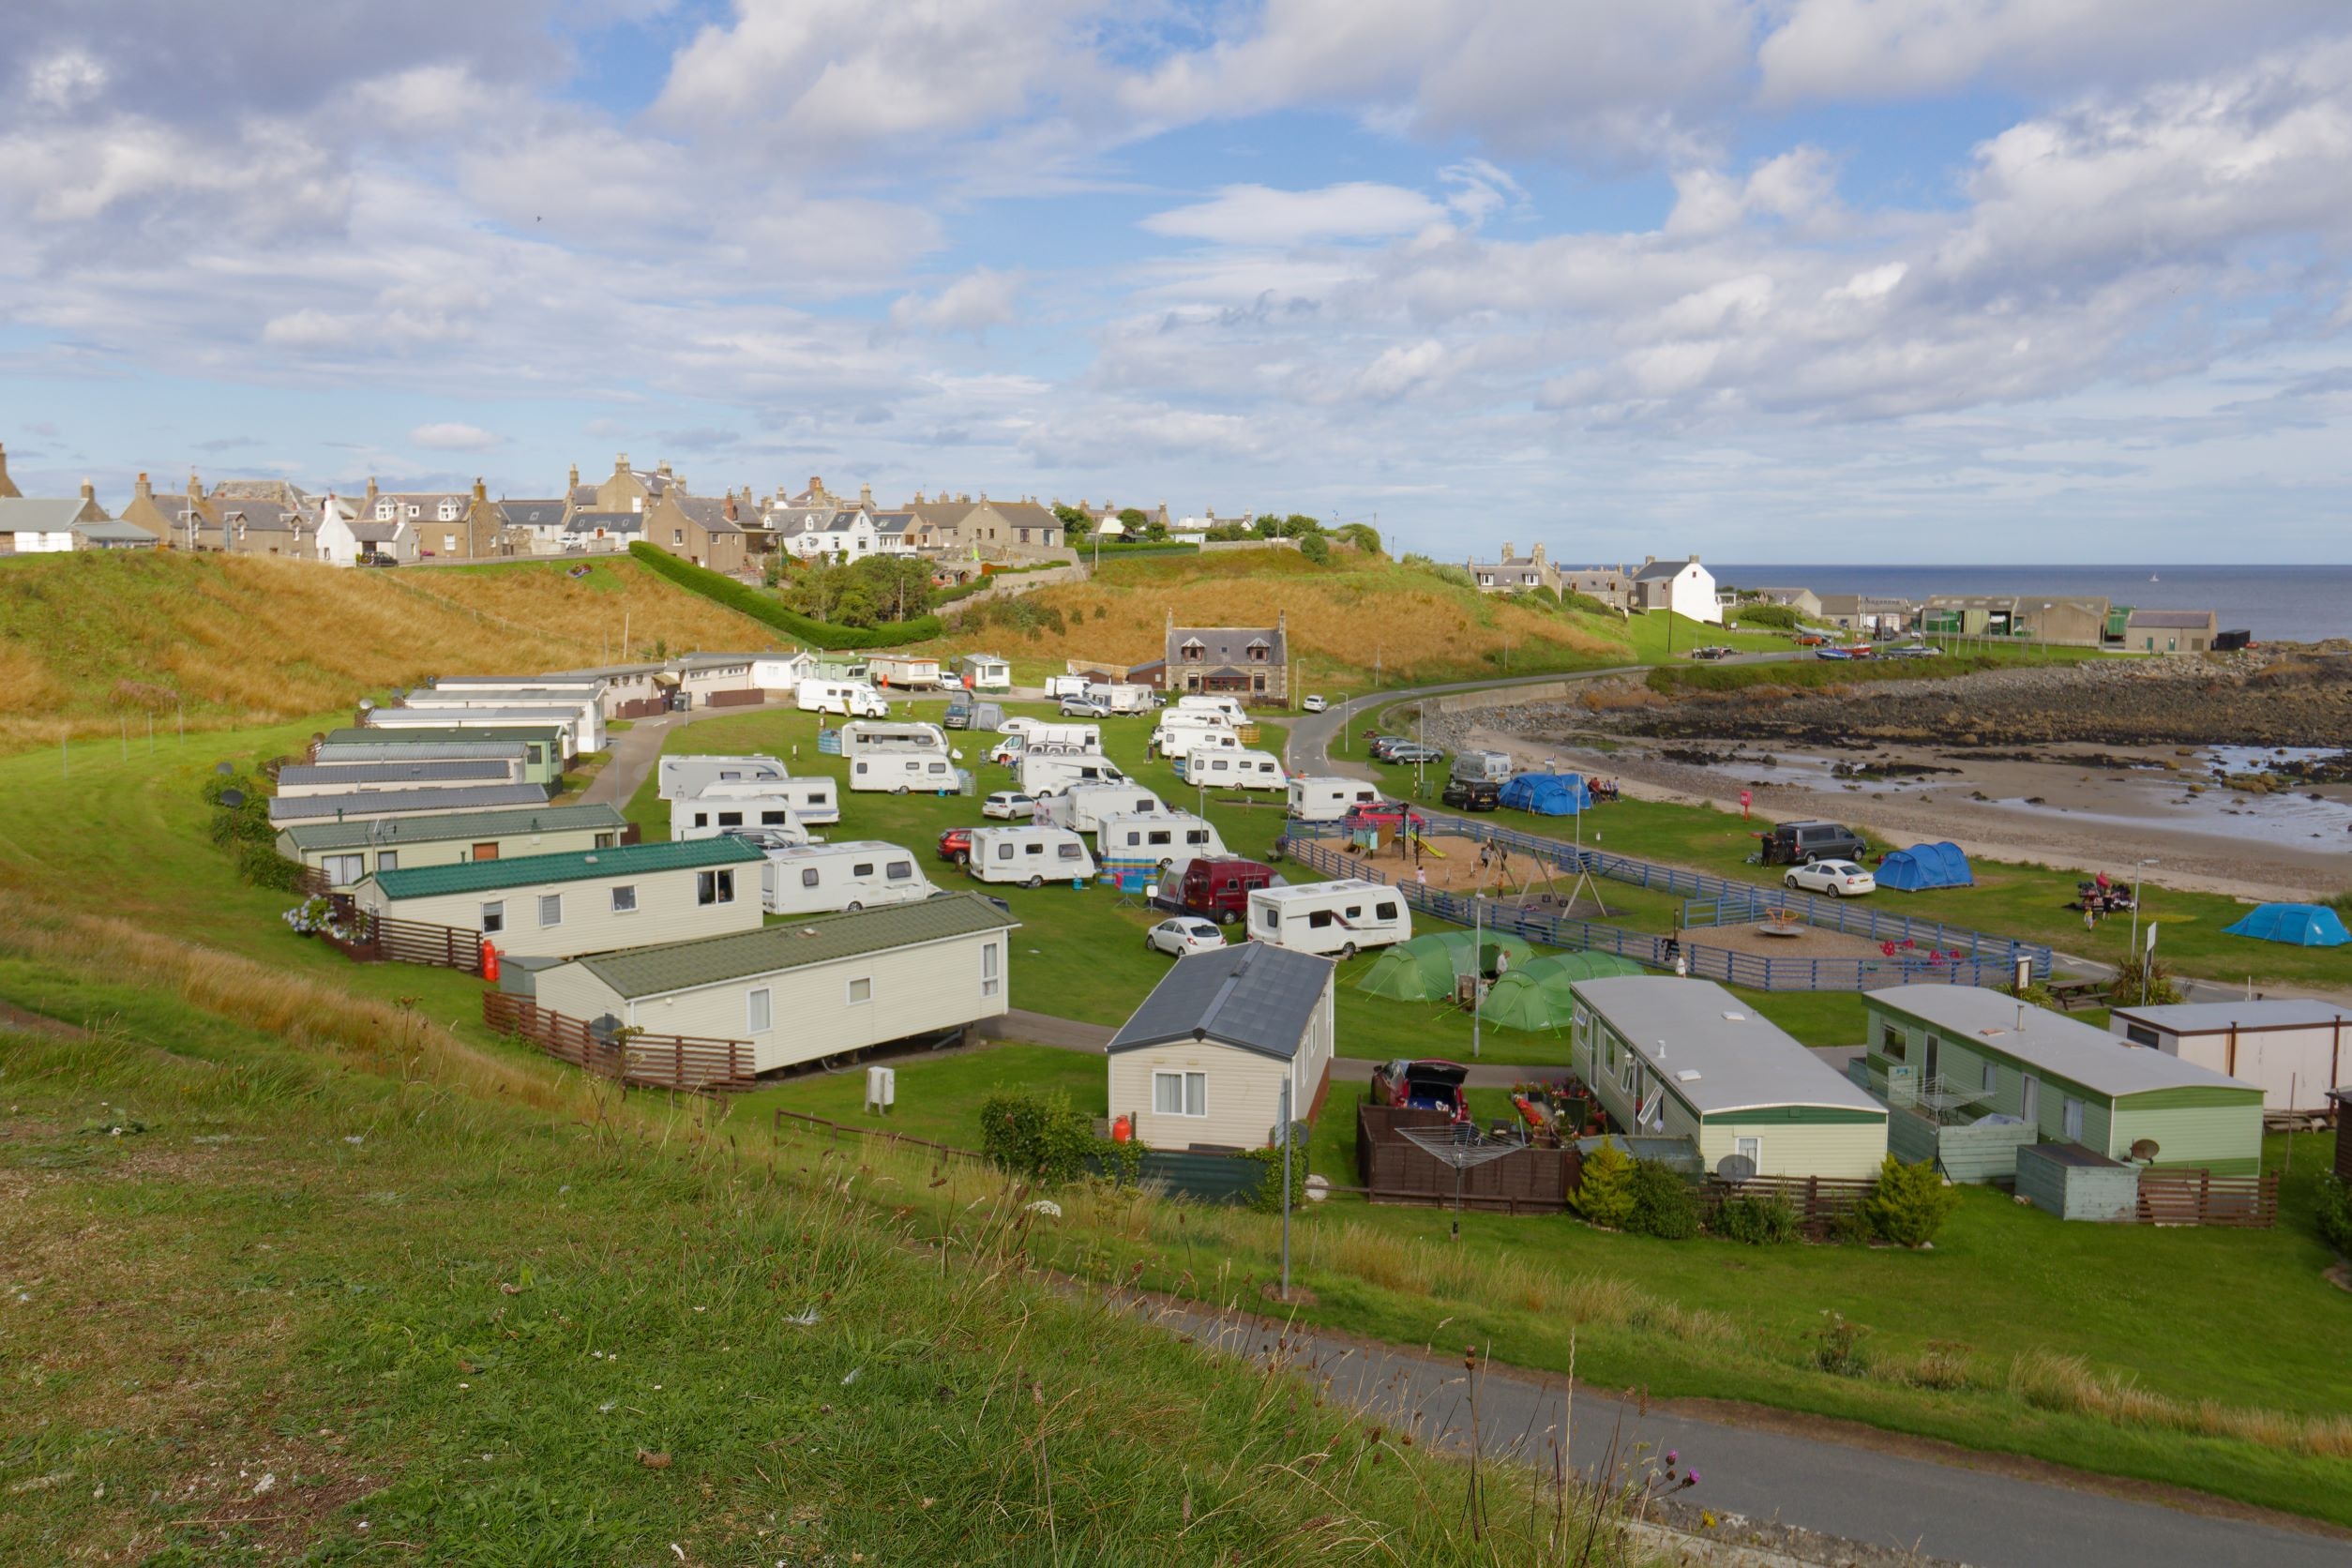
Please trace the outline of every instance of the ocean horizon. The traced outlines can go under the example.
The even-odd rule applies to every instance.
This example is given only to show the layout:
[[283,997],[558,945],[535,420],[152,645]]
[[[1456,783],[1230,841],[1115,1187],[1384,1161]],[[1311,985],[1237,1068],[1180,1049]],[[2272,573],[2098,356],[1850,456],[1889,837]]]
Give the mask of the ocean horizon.
[[2256,641],[2305,641],[2352,637],[2352,565],[2278,565],[2014,564],[1968,565],[1708,564],[1719,583],[1751,587],[1802,586],[1820,594],[1873,594],[1916,600],[1945,594],[2089,596],[2138,609],[2213,610],[2222,630],[2247,629]]

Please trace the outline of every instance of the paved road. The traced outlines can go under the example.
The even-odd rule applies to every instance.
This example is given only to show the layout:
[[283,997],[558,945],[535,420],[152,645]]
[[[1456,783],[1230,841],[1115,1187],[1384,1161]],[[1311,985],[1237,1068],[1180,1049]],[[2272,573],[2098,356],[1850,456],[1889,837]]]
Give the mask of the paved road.
[[[1681,1411],[1640,1408],[1579,1388],[1576,1393],[1569,1452],[1577,1470],[1594,1474],[1607,1462],[1613,1433],[1621,1455],[1638,1440],[1677,1452],[1703,1479],[1684,1499],[1711,1509],[1987,1568],[2340,1568],[2352,1562],[2352,1539],[2342,1533],[2306,1533],[2288,1521],[2221,1516],[2062,1485],[2054,1479],[2001,1471],[1994,1455],[1972,1464],[1884,1450],[1907,1446],[1890,1438],[1875,1448],[1787,1430]],[[1461,1362],[1154,1300],[1130,1304],[1155,1321],[1229,1351],[1260,1360],[1280,1355],[1338,1400],[1414,1433],[1416,1442],[1464,1451],[1472,1426]],[[1515,1454],[1544,1469],[1563,1416],[1561,1379],[1491,1370],[1481,1377],[1477,1416],[1483,1454]]]
[[655,767],[668,735],[677,728],[705,719],[753,713],[776,702],[696,709],[682,713],[674,712],[634,721],[630,729],[618,732],[613,739],[611,759],[580,797],[579,804],[608,804],[624,808]]

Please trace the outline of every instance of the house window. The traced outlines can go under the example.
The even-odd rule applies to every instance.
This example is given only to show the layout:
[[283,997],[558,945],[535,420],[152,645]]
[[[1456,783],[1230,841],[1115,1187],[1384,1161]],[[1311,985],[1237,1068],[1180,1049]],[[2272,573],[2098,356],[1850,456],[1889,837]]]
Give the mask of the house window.
[[684,544],[683,529],[673,529],[672,534],[672,544]]
[[562,895],[542,895],[538,900],[538,923],[542,928],[559,926],[562,922]]
[[611,907],[613,913],[633,912],[637,908],[637,888],[632,884],[614,886],[611,891]]
[[443,541],[443,550],[445,553],[454,553],[457,543],[457,536],[453,534],[445,533],[442,535]]
[[399,869],[400,852],[394,851],[379,852],[377,859],[377,868],[379,872]]
[[999,967],[1000,963],[999,947],[994,942],[984,945],[981,952],[982,991],[983,996],[995,996],[1000,994],[1002,983]]
[[2062,1118],[2063,1135],[2069,1141],[2080,1141],[2083,1136],[2084,1124],[2084,1105],[2080,1100],[2066,1096],[2062,1101]]
[[1997,1087],[1997,1071],[1996,1064],[1988,1059],[1982,1063],[1981,1083],[1982,1091],[1987,1094],[1993,1093]]
[[330,886],[342,886],[356,882],[364,873],[364,854],[338,854],[324,857],[323,869]]
[[485,902],[480,908],[480,929],[487,935],[502,933],[504,929],[504,901]]
[[746,998],[746,1032],[755,1035],[768,1031],[772,1024],[772,993],[767,988],[750,991]]
[[731,903],[734,898],[733,870],[720,869],[698,873],[697,900],[701,906]]
[[1755,1164],[1760,1168],[1760,1138],[1754,1137],[1740,1137],[1735,1139],[1735,1153]]
[[1153,1072],[1153,1109],[1157,1115],[1193,1117],[1205,1117],[1205,1074],[1186,1072]]
[[1201,660],[1204,651],[1203,645],[1196,640],[1184,644],[1181,650],[1181,656],[1184,661],[1197,663]]
[[872,981],[870,977],[854,977],[847,982],[846,1000],[849,1004],[857,1005],[870,1003],[872,996]]

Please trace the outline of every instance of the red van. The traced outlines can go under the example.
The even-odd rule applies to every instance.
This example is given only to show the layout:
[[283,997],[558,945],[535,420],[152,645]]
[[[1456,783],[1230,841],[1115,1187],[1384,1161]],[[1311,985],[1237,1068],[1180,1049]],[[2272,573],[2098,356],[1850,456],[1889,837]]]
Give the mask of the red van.
[[1244,859],[1195,859],[1184,870],[1178,897],[1185,910],[1229,924],[1244,918],[1250,892],[1272,885],[1275,880],[1274,870],[1267,865]]

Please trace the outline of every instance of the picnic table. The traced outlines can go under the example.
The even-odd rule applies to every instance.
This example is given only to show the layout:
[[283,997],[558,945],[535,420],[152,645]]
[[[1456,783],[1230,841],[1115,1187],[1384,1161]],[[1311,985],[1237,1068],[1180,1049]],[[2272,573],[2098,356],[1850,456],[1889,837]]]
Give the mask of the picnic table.
[[2073,979],[2069,980],[2053,980],[2046,988],[2055,1003],[2064,1011],[2070,1012],[2077,1002],[2098,1002],[2108,989],[2109,982],[2097,979]]

